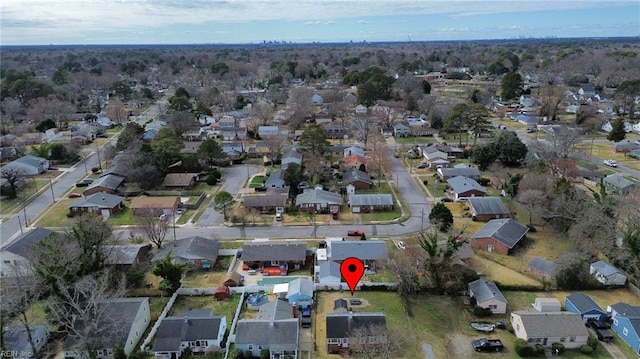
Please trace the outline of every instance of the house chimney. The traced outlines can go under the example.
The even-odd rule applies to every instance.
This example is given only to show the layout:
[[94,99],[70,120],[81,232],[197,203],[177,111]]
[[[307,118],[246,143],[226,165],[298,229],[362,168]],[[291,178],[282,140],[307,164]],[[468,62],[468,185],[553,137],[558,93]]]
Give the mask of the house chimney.
[[295,319],[297,316],[297,307],[296,305],[292,305],[292,315]]

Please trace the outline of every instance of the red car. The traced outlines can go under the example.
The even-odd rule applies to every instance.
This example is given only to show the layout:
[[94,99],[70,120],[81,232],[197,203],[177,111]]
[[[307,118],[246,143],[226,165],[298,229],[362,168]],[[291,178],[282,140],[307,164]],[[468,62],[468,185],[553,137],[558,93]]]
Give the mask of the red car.
[[361,230],[358,229],[354,230],[348,231],[347,236],[361,236],[365,233]]
[[82,194],[78,193],[73,193],[73,192],[68,195],[68,198],[78,198],[82,197]]

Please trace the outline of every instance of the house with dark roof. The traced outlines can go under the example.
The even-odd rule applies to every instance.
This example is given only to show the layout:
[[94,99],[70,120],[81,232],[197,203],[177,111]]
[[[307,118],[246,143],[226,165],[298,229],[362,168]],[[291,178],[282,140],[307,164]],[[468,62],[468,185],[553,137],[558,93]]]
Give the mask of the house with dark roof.
[[475,298],[476,306],[483,308],[490,309],[495,314],[499,314],[506,313],[508,302],[495,283],[487,281],[483,279],[478,279],[478,280],[468,283],[468,292],[470,298]]
[[226,317],[218,315],[212,315],[210,310],[198,310],[188,311],[175,316],[164,318],[159,325],[152,351],[156,359],[179,359],[186,349],[195,355],[209,353],[225,347],[223,340],[227,326]]
[[363,157],[365,156],[365,152],[364,149],[358,146],[354,145],[352,145],[352,146],[344,148],[343,151],[343,156],[344,158],[348,157],[352,155],[357,155]]
[[[381,331],[375,329],[378,327],[386,328],[386,318],[384,313],[380,312],[335,312],[326,314],[326,337],[327,351],[331,354],[344,353],[348,353],[352,350],[358,350],[358,345],[368,345],[375,346],[386,342],[387,338],[386,335],[381,335]],[[354,342],[357,336],[359,340],[355,344]]]
[[386,241],[378,240],[374,240],[362,241],[359,240],[355,241],[329,241],[327,244],[327,260],[339,263],[350,257],[357,257],[365,264],[365,273],[375,273],[376,268],[380,263],[389,259],[389,254]]
[[318,188],[311,189],[305,189],[304,192],[296,196],[295,204],[298,210],[302,212],[331,213],[338,213],[342,204],[342,197],[340,194],[334,193]]
[[612,174],[607,176],[603,180],[603,184],[606,189],[609,193],[622,194],[630,193],[630,192],[638,187],[636,183],[628,179],[621,175],[617,174]]
[[463,199],[474,197],[483,197],[487,194],[487,190],[474,180],[470,178],[463,176],[457,176],[446,180],[450,187],[446,190],[447,196],[457,201]]
[[488,222],[479,230],[471,236],[470,241],[472,247],[488,251],[489,252],[495,252],[506,255],[510,254],[519,242],[525,239],[529,228],[512,219],[495,219]]
[[341,283],[342,279],[340,269],[340,264],[336,262],[332,261],[326,261],[318,265],[318,271],[316,275],[318,283],[328,285],[337,285]]
[[451,178],[459,176],[463,176],[475,180],[479,180],[481,176],[479,169],[474,167],[454,167],[450,168],[445,167],[437,169],[437,175],[441,180],[445,181]]
[[274,320],[240,319],[237,323],[235,338],[235,347],[239,350],[245,352],[249,351],[253,357],[259,357],[262,350],[269,350],[269,358],[285,358],[298,359],[298,352],[300,326],[298,318],[290,318],[292,319]]
[[93,182],[83,191],[83,195],[88,196],[93,194],[102,192],[110,194],[118,194],[126,178],[116,175],[110,174],[105,176],[100,177]]
[[608,307],[607,310],[610,314],[612,323],[611,329],[618,334],[625,343],[630,346],[635,353],[640,355],[640,306],[634,306],[623,302],[619,302]]
[[266,181],[264,186],[267,188],[284,188],[285,186],[284,175],[284,170],[282,169],[278,169],[278,170],[271,172],[268,177]]
[[288,196],[280,194],[276,192],[272,192],[270,193],[266,193],[262,195],[246,195],[242,197],[245,209],[254,210],[258,211],[261,213],[283,213],[287,202]]
[[246,242],[243,246],[241,257],[243,264],[243,270],[257,270],[270,275],[286,275],[290,269],[299,269],[307,263],[307,249],[305,243],[266,241],[264,242],[261,241],[257,242]]
[[166,243],[157,253],[154,257],[154,261],[161,260],[169,253],[171,258],[174,263],[186,263],[189,269],[211,269],[215,264],[217,260],[220,247],[220,242],[215,240],[198,236],[191,236]]
[[116,155],[113,159],[110,167],[103,171],[100,177],[103,177],[109,175],[116,175],[122,177],[126,179],[130,169],[134,167],[135,156],[130,153],[122,153]]
[[0,257],[2,260],[0,263],[0,277],[19,277],[32,275],[31,267],[29,257],[30,252],[32,247],[49,235],[53,233],[51,230],[41,227],[37,227],[21,235],[8,245],[0,249]]
[[[102,359],[113,359],[115,348],[122,348],[127,356],[133,352],[146,330],[150,322],[149,298],[144,297],[140,298],[116,298],[98,303],[98,308],[96,311],[100,316],[93,319],[97,321],[102,328],[110,328],[106,337],[101,340],[100,348],[96,350],[95,356]],[[75,340],[74,336],[67,336],[63,351],[66,358],[82,359],[90,356],[86,350],[86,346],[82,343]],[[75,327],[79,330],[85,324],[76,320]]]
[[240,141],[222,141],[220,145],[222,152],[226,154],[229,159],[233,160],[238,158],[242,156],[245,151],[245,147],[244,142]]
[[198,177],[198,173],[168,173],[165,177],[162,184],[163,187],[168,188],[188,189],[196,184]]
[[[247,137],[248,133],[246,127],[221,127],[221,134],[223,141],[244,141]],[[220,124],[222,125],[222,121]]]
[[126,268],[138,265],[142,263],[147,262],[150,258],[150,253],[152,246],[149,242],[146,244],[134,244],[112,245],[104,245],[103,248],[107,255],[106,264],[116,266],[120,268]]
[[478,221],[488,221],[492,219],[508,218],[512,217],[505,205],[499,197],[468,197],[469,212],[471,215],[473,220]]
[[411,130],[411,128],[403,123],[395,123],[393,126],[393,133],[394,137],[406,137],[410,134]]
[[348,203],[353,213],[365,213],[381,211],[391,211],[394,207],[393,196],[390,194],[350,194]]
[[282,168],[286,168],[289,164],[294,163],[298,165],[302,165],[302,154],[298,152],[294,151],[288,151],[282,156],[281,160],[281,164]]
[[130,207],[132,210],[134,216],[143,216],[152,214],[156,215],[164,214],[171,215],[177,210],[181,202],[179,197],[175,196],[148,196],[144,195],[136,197],[131,200]]
[[598,280],[602,284],[606,286],[622,286],[626,284],[627,276],[622,271],[609,263],[600,260],[590,264],[590,274]]
[[559,270],[559,265],[542,257],[534,256],[528,263],[528,270],[537,275],[545,278],[550,279],[555,277]]
[[324,125],[323,126],[326,138],[337,139],[341,139],[346,135],[348,134],[348,129],[344,126],[341,125],[337,123],[328,123]]
[[545,347],[550,347],[554,343],[561,343],[568,349],[572,349],[579,348],[587,344],[589,333],[586,328],[581,317],[577,314],[566,312],[541,312],[534,310],[526,310],[522,311],[513,311],[510,315],[510,322],[514,330],[516,337],[524,340],[531,345],[541,344]]
[[[36,354],[40,352],[47,343],[49,339],[49,331],[45,325],[29,325],[29,333],[23,325],[17,325],[15,326],[6,326],[2,328],[4,344],[3,351],[9,355],[9,357],[15,357],[28,356],[24,354],[29,352],[31,357],[36,357]],[[9,353],[17,353],[18,355],[11,356]],[[35,347],[35,353],[33,351],[33,347]],[[34,344],[32,348],[31,342]]]
[[585,323],[589,320],[604,320],[607,314],[591,297],[581,292],[575,292],[566,297],[565,302],[565,309],[570,312],[580,315]]
[[68,206],[71,216],[77,216],[87,213],[99,215],[106,218],[118,213],[124,208],[124,197],[103,192],[99,193],[95,193],[75,201],[75,202]]
[[294,310],[291,304],[285,299],[278,298],[260,306],[258,314],[255,319],[260,320],[265,320],[272,321],[277,320],[290,319],[294,318]]
[[365,172],[357,170],[353,170],[351,171],[347,171],[342,174],[342,184],[345,186],[352,184],[357,190],[369,189],[373,186],[373,182],[370,175]]
[[32,176],[40,174],[46,172],[49,168],[50,164],[48,160],[43,158],[31,155],[26,155],[15,160],[10,162],[1,168],[6,171],[6,170],[13,169],[13,170],[20,171],[22,175],[28,176]]

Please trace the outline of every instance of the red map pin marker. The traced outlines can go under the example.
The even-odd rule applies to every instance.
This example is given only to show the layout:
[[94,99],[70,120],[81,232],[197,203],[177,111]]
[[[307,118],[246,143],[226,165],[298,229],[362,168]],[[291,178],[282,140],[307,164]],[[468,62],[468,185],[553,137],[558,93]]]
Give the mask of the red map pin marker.
[[340,268],[341,274],[347,283],[352,295],[353,295],[356,286],[362,277],[364,273],[364,266],[363,262],[359,259],[355,257],[350,257],[345,259],[342,263]]

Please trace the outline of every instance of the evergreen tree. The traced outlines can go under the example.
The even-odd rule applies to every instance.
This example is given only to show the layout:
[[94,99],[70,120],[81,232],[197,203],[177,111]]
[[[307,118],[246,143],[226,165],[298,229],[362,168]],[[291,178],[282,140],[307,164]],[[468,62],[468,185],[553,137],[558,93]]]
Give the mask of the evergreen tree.
[[624,119],[621,117],[617,117],[612,124],[612,130],[608,133],[607,138],[607,139],[611,141],[618,142],[624,140],[626,136],[626,133],[624,129]]
[[429,219],[431,223],[437,226],[439,230],[444,232],[448,230],[452,225],[454,221],[453,216],[451,212],[443,202],[438,202],[432,209],[429,215]]

